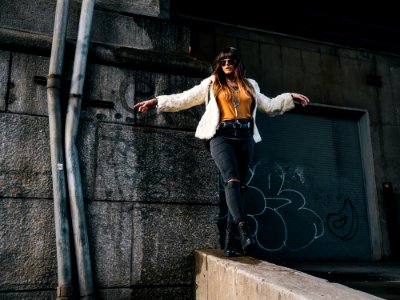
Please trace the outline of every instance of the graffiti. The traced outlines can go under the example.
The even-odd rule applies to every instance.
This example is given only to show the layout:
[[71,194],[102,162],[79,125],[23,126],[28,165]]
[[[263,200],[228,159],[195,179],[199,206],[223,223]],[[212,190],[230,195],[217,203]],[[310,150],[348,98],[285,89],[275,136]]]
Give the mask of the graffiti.
[[[259,161],[249,170],[250,176],[247,182],[248,188],[244,201],[247,208],[248,215],[251,219],[254,236],[261,249],[268,251],[277,251],[285,249],[292,251],[298,251],[307,247],[324,235],[324,226],[321,217],[314,211],[306,207],[307,203],[303,194],[297,190],[286,187],[286,174],[284,170],[280,165],[276,164],[274,169],[268,175],[266,185],[262,187],[257,187],[251,184],[256,175],[256,169],[261,165]],[[294,173],[298,176],[297,180],[302,183],[306,180],[301,169],[297,168]]]
[[346,198],[343,203],[342,208],[336,213],[328,214],[327,219],[327,223],[328,229],[331,234],[342,240],[347,241],[351,240],[354,237],[358,230],[359,225],[358,216],[355,208],[350,199]]

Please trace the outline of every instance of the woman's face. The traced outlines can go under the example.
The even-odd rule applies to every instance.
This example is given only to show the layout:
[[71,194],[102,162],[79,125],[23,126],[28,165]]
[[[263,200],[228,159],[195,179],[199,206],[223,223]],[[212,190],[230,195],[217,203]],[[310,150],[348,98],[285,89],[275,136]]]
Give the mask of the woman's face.
[[236,66],[236,60],[232,58],[227,58],[219,61],[220,64],[225,75],[228,75],[226,76],[233,74],[234,71]]

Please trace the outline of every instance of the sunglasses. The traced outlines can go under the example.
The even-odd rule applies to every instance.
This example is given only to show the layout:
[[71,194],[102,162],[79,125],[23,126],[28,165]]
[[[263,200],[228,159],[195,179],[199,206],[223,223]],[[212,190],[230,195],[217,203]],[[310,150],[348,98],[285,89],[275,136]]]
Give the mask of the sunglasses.
[[225,66],[228,62],[229,65],[234,65],[236,64],[236,60],[231,58],[229,59],[223,59],[219,61],[219,63],[221,66]]

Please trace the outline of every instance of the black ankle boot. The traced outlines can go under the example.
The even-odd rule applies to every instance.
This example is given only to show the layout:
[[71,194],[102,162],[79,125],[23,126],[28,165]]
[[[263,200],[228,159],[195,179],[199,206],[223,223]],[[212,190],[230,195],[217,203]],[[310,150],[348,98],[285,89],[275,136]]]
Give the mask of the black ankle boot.
[[227,257],[232,257],[236,256],[236,251],[234,245],[235,235],[235,231],[234,231],[232,226],[229,227],[231,228],[227,228],[225,232],[225,237],[224,252],[224,256]]
[[247,222],[240,222],[238,225],[238,230],[242,247],[244,254],[247,254],[251,251],[255,249],[256,244],[254,239],[250,232],[249,226]]

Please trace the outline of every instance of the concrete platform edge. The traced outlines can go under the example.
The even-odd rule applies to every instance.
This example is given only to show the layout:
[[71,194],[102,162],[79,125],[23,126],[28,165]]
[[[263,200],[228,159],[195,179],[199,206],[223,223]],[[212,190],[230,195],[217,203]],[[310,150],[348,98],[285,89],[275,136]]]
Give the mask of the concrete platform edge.
[[195,296],[196,300],[221,300],[266,299],[270,300],[277,299],[283,300],[328,299],[350,299],[354,300],[379,299],[384,299],[348,287],[340,284],[328,282],[328,281],[302,272],[250,257],[246,256],[240,256],[232,258],[227,258],[223,256],[222,250],[213,249],[195,250]]

